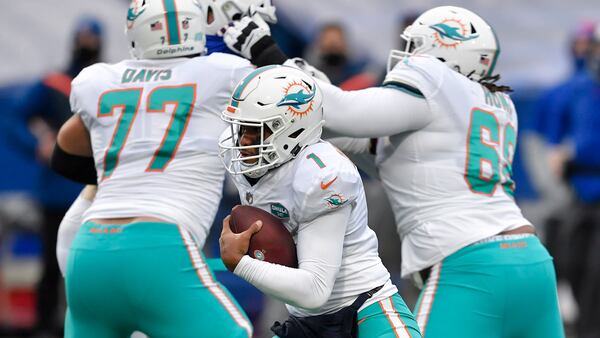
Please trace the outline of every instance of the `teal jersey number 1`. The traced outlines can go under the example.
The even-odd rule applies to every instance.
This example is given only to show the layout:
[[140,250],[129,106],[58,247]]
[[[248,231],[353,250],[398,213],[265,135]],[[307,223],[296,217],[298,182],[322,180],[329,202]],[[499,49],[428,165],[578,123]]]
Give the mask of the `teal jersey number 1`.
[[[464,178],[471,191],[474,193],[492,196],[495,192],[498,184],[501,184],[505,192],[512,197],[514,193],[514,182],[512,178],[512,159],[514,154],[516,142],[516,129],[511,125],[501,126],[494,113],[477,108],[471,111],[470,123],[467,135],[467,151]],[[502,149],[501,155],[498,149]],[[505,159],[501,164],[501,158]]]
[[[147,99],[147,113],[166,113],[166,104],[174,104],[174,109],[169,123],[159,147],[155,152],[146,170],[163,172],[177,152],[178,147],[185,133],[187,125],[192,113],[196,98],[196,87],[193,83],[188,85],[158,87],[151,91]],[[143,88],[128,88],[130,89],[114,90],[105,92],[100,96],[98,118],[114,116],[115,109],[120,108],[121,114],[113,132],[112,138],[105,154],[102,180],[110,177],[118,165],[120,154],[125,146],[129,133],[136,118],[143,95]]]

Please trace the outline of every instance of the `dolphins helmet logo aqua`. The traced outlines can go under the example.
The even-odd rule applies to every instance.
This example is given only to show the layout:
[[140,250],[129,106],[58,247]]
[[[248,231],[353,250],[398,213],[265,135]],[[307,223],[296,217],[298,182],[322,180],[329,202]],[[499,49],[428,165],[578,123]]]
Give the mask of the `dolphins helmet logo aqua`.
[[467,30],[465,26],[459,20],[453,19],[447,19],[442,22],[430,26],[435,32],[435,36],[436,40],[441,46],[446,47],[454,47],[463,42],[475,39],[479,37],[479,34],[475,33],[472,27],[472,33],[469,35],[467,35]]
[[303,117],[313,110],[313,100],[316,94],[316,85],[314,84],[310,85],[303,82],[298,82],[294,81],[287,86],[284,90],[284,96],[277,104],[278,107],[287,106],[289,111],[295,116]]

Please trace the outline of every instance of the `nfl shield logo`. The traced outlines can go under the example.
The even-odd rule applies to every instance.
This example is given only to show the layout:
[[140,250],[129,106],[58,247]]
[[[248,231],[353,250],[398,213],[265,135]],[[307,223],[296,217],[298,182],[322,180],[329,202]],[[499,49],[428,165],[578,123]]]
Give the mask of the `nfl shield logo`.
[[251,192],[246,192],[246,200],[248,204],[252,204],[253,202],[253,196]]

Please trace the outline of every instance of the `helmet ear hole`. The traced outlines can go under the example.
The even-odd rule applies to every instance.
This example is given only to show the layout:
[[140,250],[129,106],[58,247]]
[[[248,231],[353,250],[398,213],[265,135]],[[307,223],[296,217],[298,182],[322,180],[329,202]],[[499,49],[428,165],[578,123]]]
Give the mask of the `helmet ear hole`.
[[286,143],[283,147],[284,150],[287,150],[289,147]]

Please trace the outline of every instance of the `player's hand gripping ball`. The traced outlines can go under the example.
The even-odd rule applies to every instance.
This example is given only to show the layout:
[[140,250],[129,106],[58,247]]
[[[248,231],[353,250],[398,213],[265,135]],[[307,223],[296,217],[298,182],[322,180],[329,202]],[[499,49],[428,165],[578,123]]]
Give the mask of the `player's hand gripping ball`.
[[237,206],[223,222],[223,229],[220,240],[221,248],[221,258],[229,270],[233,271],[243,256],[247,254],[253,258],[294,268],[298,267],[295,243],[291,235],[280,220],[276,217],[261,209],[249,206]]

